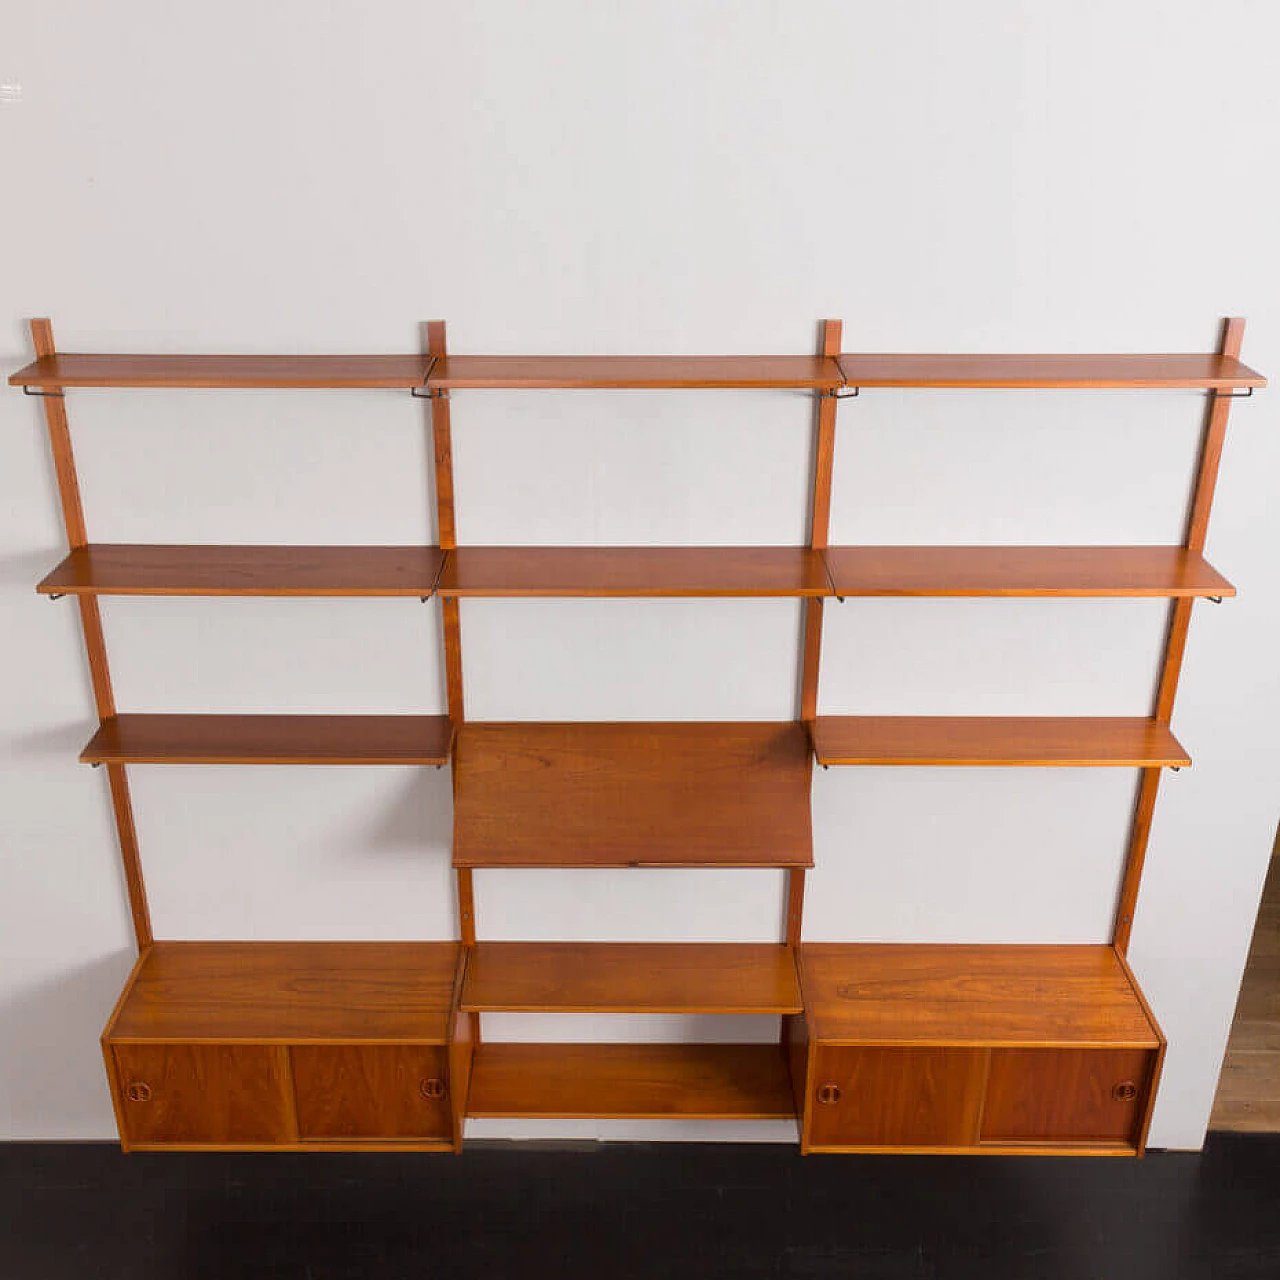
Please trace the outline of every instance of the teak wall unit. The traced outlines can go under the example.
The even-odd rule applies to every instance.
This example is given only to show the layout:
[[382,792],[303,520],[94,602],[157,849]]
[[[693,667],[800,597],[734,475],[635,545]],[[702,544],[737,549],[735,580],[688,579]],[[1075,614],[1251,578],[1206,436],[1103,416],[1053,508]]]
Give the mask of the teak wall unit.
[[[443,322],[428,325],[427,354],[396,356],[159,356],[58,354],[47,319],[31,324],[37,360],[9,379],[43,400],[70,552],[37,589],[78,598],[99,725],[81,758],[107,769],[139,958],[102,1038],[124,1148],[459,1150],[467,1117],[797,1118],[802,1150],[1142,1154],[1166,1043],[1125,960],[1161,769],[1190,763],[1169,727],[1193,600],[1234,594],[1202,555],[1230,402],[1266,382],[1238,360],[1244,321],[1230,320],[1215,355],[843,355],[840,322],[826,321],[815,357],[520,357],[447,355]],[[828,540],[837,404],[867,388],[1200,388],[1209,406],[1183,545],[1173,547],[829,547]],[[809,545],[801,547],[457,547],[449,397],[455,388],[802,388],[817,400]],[[1120,766],[1141,774],[1110,946],[884,945],[801,942],[806,868],[813,864],[809,787],[814,759],[823,765]],[[153,938],[129,796],[127,765],[137,763],[452,764],[459,940],[415,943],[170,942]],[[398,388],[429,401],[434,448],[438,547],[96,545],[88,541],[72,453],[65,390],[86,387]],[[793,597],[805,601],[799,718],[785,723],[468,723],[463,706],[461,598],[488,596]],[[1168,597],[1171,615],[1157,695],[1148,718],[819,716],[817,690],[824,602],[856,595]],[[448,716],[132,715],[114,705],[98,595],[437,596],[442,609]],[[784,941],[775,945],[477,942],[473,867],[711,866],[787,868]],[[481,1042],[480,1017],[495,1012],[770,1014],[782,1019],[780,1044],[539,1045]]]

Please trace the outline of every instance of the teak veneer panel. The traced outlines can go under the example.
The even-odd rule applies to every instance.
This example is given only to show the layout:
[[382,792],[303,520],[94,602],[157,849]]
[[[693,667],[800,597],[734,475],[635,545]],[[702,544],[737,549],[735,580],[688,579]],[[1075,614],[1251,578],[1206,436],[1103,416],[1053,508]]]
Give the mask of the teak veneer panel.
[[472,1011],[716,1014],[799,1014],[802,1006],[792,950],[780,944],[696,943],[562,943],[480,942],[470,951],[461,1008]]
[[69,387],[266,388],[410,388],[424,385],[433,360],[427,355],[154,355],[58,353],[38,359],[9,377],[9,384],[50,388]]
[[116,1044],[112,1045],[122,1136],[130,1145],[249,1145],[269,1147],[294,1141],[290,1111],[292,1093],[287,1062],[278,1048],[264,1045]]
[[447,763],[453,731],[448,716],[396,715],[288,715],[130,714],[105,719],[79,758],[88,763],[227,764],[443,765]]
[[833,592],[821,554],[803,547],[464,547],[449,552],[437,588],[442,597],[565,596],[829,596]]
[[809,727],[816,757],[821,765],[926,766],[1187,766],[1191,760],[1166,725],[1148,718],[1020,717],[819,716]]
[[835,358],[816,356],[552,356],[442,356],[432,369],[427,385],[437,389],[468,388],[552,389],[556,388],[645,389],[780,388],[835,389],[843,380]]
[[947,1045],[1158,1048],[1160,1041],[1129,978],[1112,947],[1103,945],[812,944],[800,947],[801,976],[812,1039],[828,1044]]
[[431,596],[445,558],[438,546],[235,546],[136,544],[93,544],[73,550],[36,588],[43,594],[247,596]]
[[737,1119],[795,1118],[786,1058],[777,1044],[526,1044],[486,1042],[477,1049],[467,1115],[478,1118],[514,1118],[519,1117]]
[[1197,553],[1178,547],[1132,546],[845,546],[828,548],[824,553],[837,596],[1135,596],[1140,597],[1233,596],[1236,590]]
[[220,942],[157,941],[140,962],[105,1036],[112,1043],[136,1041],[178,1043],[217,1042],[295,1043],[336,1042],[445,1044],[459,952],[455,942]]
[[[1137,1146],[1139,1120],[1147,1112],[1151,1079],[1156,1057],[1154,1051],[1138,1049],[1080,1050],[1008,1049],[992,1053],[982,1121],[982,1139],[990,1142],[1049,1141],[1074,1142],[1116,1142]],[[1131,1085],[1134,1094],[1117,1091]]]
[[809,792],[811,751],[804,726],[797,722],[575,723],[469,723],[459,727],[455,747],[454,866],[811,866],[812,846]]
[[296,1101],[299,1137],[303,1141],[385,1141],[433,1139],[439,1142],[451,1142],[452,1126],[447,1084],[446,1051],[443,1046],[358,1045],[294,1046],[289,1050]]
[[1096,354],[1066,355],[1024,354],[852,354],[841,354],[837,359],[848,385],[857,387],[942,388],[1178,388],[1222,389],[1266,386],[1266,379],[1231,356],[1216,354]]

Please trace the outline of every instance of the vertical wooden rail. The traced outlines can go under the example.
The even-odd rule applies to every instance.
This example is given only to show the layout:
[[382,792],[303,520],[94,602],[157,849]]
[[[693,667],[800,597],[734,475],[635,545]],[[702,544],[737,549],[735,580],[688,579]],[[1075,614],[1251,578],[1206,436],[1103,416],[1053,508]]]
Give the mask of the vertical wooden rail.
[[[431,404],[438,539],[440,547],[447,552],[457,549],[449,392],[442,389],[431,395]],[[464,721],[464,711],[459,602],[456,598],[442,599],[442,611],[448,711],[455,738]],[[460,867],[456,872],[461,941],[468,946],[475,944],[475,920],[472,870]],[[440,358],[448,354],[445,321],[432,321],[427,324],[428,354]]]
[[[828,546],[837,402],[833,393],[819,393],[809,546],[821,550]],[[805,601],[805,610],[800,707],[801,719],[809,723],[816,717],[816,709],[824,600],[812,596]],[[801,937],[804,897],[805,873],[803,869],[793,869],[789,873],[786,937],[788,946],[798,946]],[[828,320],[823,323],[819,355],[834,358],[839,355],[842,336],[842,321]]]
[[[1162,769],[1158,768],[1143,769],[1115,919],[1112,943],[1122,957],[1127,955]],[[1200,553],[1204,549],[1232,397],[1231,391],[1211,393],[1184,540],[1186,548]],[[1192,598],[1179,598],[1171,605],[1168,632],[1153,713],[1158,721],[1168,726],[1172,716],[1193,605]],[[1239,358],[1242,345],[1244,319],[1234,318],[1226,320],[1219,349],[1222,355]]]
[[[123,869],[137,948],[140,952],[152,945],[153,935],[141,867],[125,767],[122,763],[106,765]],[[88,542],[66,411],[64,392],[43,392],[44,409],[69,549],[80,549]],[[100,720],[116,714],[99,606],[95,595],[77,596],[96,709]],[[33,319],[30,326],[36,357],[53,356],[56,352],[50,319]]]

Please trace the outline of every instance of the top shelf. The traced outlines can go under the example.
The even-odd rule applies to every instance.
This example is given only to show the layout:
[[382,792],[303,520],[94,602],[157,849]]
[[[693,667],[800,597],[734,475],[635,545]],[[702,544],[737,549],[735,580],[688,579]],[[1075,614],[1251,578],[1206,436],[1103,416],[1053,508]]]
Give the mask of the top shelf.
[[640,389],[789,388],[832,390],[842,385],[843,378],[835,358],[804,356],[449,356],[440,358],[432,369],[428,385],[433,389],[468,388],[549,389],[560,388]]
[[847,385],[863,388],[1049,388],[1080,389],[1135,388],[1160,389],[1222,389],[1264,387],[1267,379],[1232,357],[1218,354],[1057,355],[1029,354],[841,354],[837,361]]
[[10,385],[50,389],[86,387],[255,388],[495,388],[706,389],[713,388],[834,390],[843,386],[918,388],[1178,388],[1222,390],[1266,386],[1266,379],[1234,358],[1216,354],[1053,355],[842,354],[838,358],[807,356],[624,356],[213,355],[69,354],[43,356],[9,377]]
[[179,355],[59,354],[40,358],[9,377],[10,385],[49,388],[82,387],[257,388],[383,388],[402,389],[423,386],[435,358],[428,355]]

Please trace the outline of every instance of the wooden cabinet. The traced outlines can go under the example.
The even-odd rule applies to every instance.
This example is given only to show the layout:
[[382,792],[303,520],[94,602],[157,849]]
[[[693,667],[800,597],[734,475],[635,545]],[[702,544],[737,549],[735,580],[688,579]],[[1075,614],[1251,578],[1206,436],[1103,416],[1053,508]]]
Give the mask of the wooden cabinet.
[[123,1119],[126,1141],[133,1146],[168,1144],[230,1146],[282,1144],[293,1140],[287,1057],[275,1046],[184,1045],[180,1044],[118,1044],[114,1048],[119,1113]]
[[1111,947],[813,945],[799,951],[806,1013],[789,1025],[793,1081],[803,1070],[807,1083],[800,1102],[804,1150],[1052,1151],[1057,1153],[1136,1154],[1142,1149],[1165,1043],[1123,961]]
[[1116,1143],[1136,1146],[1141,1118],[1146,1114],[1157,1053],[1141,1049],[1032,1049],[993,1050],[981,1129],[982,1142]]
[[[142,955],[102,1038],[123,1140],[127,1147],[248,1147],[313,1150],[320,1147],[451,1149],[461,1141],[461,1120],[450,1099],[449,1024],[457,1015],[459,948],[453,943],[228,943],[159,942]],[[465,1081],[470,1069],[470,1049],[460,1043],[454,1049],[454,1071]]]
[[430,1139],[445,1142],[452,1138],[444,1047],[438,1046],[341,1046],[294,1046],[291,1051],[300,1140],[371,1140]]

